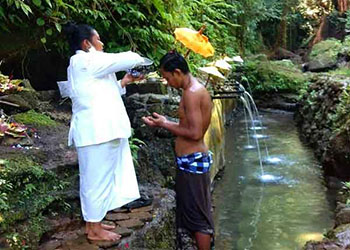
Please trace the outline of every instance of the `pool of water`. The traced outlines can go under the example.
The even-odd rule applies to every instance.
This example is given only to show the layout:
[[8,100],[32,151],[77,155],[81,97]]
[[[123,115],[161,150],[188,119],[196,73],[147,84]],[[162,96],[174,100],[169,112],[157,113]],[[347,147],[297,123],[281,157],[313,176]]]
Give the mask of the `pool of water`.
[[[248,137],[244,120],[244,116],[241,120],[237,119],[227,130],[226,147],[226,165],[222,179],[217,182],[213,195],[214,215],[216,238],[216,250],[288,250],[301,249],[306,241],[321,239],[326,230],[331,228],[333,223],[334,199],[334,194],[330,193],[324,185],[321,167],[317,160],[313,157],[313,152],[300,141],[297,130],[293,122],[292,114],[282,113],[272,113],[264,112],[261,117],[262,123],[266,128],[255,132],[266,136],[259,139],[263,165],[261,166],[256,149],[246,149],[247,141],[254,145],[256,139],[252,139],[253,132],[249,129]],[[267,161],[266,156],[273,161]]]

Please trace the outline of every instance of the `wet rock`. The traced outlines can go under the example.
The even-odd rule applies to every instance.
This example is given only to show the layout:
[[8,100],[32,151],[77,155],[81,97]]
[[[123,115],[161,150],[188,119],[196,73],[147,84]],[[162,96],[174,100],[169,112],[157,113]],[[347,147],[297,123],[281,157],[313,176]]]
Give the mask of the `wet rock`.
[[341,209],[336,215],[335,222],[337,226],[343,224],[345,224],[350,223],[350,208],[344,207],[346,208]]
[[52,241],[47,242],[39,247],[39,250],[52,250],[56,249],[62,245],[62,242],[58,240],[50,240]]
[[131,210],[131,213],[146,212],[151,212],[153,210],[153,206],[151,205],[149,206],[148,206],[137,208]]
[[119,238],[118,240],[112,241],[96,241],[88,240],[90,244],[97,246],[101,248],[110,248],[114,246],[117,246],[121,241]]
[[13,146],[20,145],[20,147],[28,147],[33,145],[34,144],[32,139],[28,136],[21,138],[17,138],[10,136],[5,135],[1,142],[1,145],[6,146]]
[[73,240],[78,238],[80,236],[76,233],[78,232],[73,231],[70,231],[66,232],[59,232],[53,235],[52,236],[53,239],[62,240]]
[[[79,226],[76,230],[72,230],[70,225],[72,221],[68,219],[60,220],[54,220],[50,223],[57,224],[55,228],[61,230],[67,227],[67,231],[63,232],[59,231],[54,233],[54,237],[59,240],[61,245],[56,249],[73,250],[89,250],[105,248],[110,249],[175,249],[175,215],[174,211],[175,205],[175,195],[174,191],[148,184],[146,185],[140,185],[140,190],[141,196],[153,197],[153,205],[140,208],[127,212],[123,210],[122,214],[137,216],[141,219],[150,218],[151,213],[148,211],[152,211],[154,216],[146,224],[137,219],[131,219],[124,221],[117,221],[117,227],[113,231],[121,235],[121,240],[116,242],[88,242],[84,233],[84,227]],[[49,242],[55,240],[52,236],[42,247]],[[69,235],[74,235],[75,239],[71,239]],[[103,221],[103,223],[111,223],[111,221]],[[119,214],[117,213],[109,213],[112,214]]]
[[122,227],[116,227],[116,229],[112,231],[114,232],[121,235],[122,237],[126,237],[131,235],[133,231],[130,229]]
[[124,213],[109,213],[107,214],[105,219],[109,221],[118,221],[127,220],[131,217],[128,214]]
[[327,178],[326,176],[327,183],[328,184],[326,184],[328,188],[338,190],[342,188],[342,182],[337,178],[332,176],[328,176]]
[[146,104],[161,104],[167,101],[168,102],[169,97],[164,95],[162,95],[150,94],[147,100]]
[[167,86],[162,83],[157,81],[153,82],[154,81],[149,81],[145,83],[137,83],[139,84],[133,83],[126,86],[127,91],[127,95],[131,95],[135,93],[144,94],[148,93],[161,94],[167,94]]
[[78,238],[78,239],[70,241],[64,242],[60,248],[57,249],[64,250],[99,250],[99,246],[95,244],[91,244],[87,241],[86,236],[82,236]]
[[147,222],[152,220],[153,216],[151,213],[147,212],[133,212],[135,213],[130,213],[130,218],[133,219],[137,219],[143,221],[143,222]]
[[330,241],[316,242],[311,242],[313,241],[306,243],[306,246],[304,246],[303,250],[344,250],[343,246],[337,243],[335,243]]
[[56,219],[48,219],[47,222],[49,229],[48,229],[46,234],[48,235],[52,235],[56,233],[66,231],[66,232],[69,231],[80,229],[83,223],[80,219],[60,218]]
[[346,204],[339,202],[337,202],[336,209],[335,208],[335,213],[339,213],[342,209],[346,208]]
[[131,229],[138,229],[142,227],[143,227],[144,223],[141,221],[137,219],[128,219],[130,220],[118,221],[115,223],[117,224],[121,227],[123,227]]
[[16,94],[6,95],[8,96],[3,96],[1,100],[4,101],[18,105],[20,107],[16,107],[5,105],[1,105],[4,110],[6,114],[11,114],[25,111],[29,110],[34,109],[39,105],[38,93],[34,91],[23,91]]

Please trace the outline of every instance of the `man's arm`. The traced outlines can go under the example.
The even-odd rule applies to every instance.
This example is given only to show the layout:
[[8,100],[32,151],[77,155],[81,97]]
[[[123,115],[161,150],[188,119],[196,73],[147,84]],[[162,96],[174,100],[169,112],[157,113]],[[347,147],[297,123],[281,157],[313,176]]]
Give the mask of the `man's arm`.
[[193,92],[186,92],[183,96],[184,113],[186,121],[186,124],[181,123],[177,123],[169,121],[163,116],[156,113],[153,113],[154,117],[143,117],[144,122],[150,126],[155,127],[162,127],[168,130],[172,133],[177,136],[182,137],[193,140],[198,140],[203,137],[202,120],[202,116],[200,104],[200,94]]

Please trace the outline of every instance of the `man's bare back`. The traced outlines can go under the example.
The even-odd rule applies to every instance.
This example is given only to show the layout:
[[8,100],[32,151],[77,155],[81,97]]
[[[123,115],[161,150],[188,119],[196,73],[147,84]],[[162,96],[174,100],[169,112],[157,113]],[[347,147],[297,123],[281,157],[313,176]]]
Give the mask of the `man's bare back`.
[[196,152],[207,152],[208,148],[204,142],[204,136],[207,130],[210,123],[211,117],[211,111],[212,107],[210,95],[204,86],[198,82],[194,77],[193,80],[189,88],[184,90],[180,103],[178,111],[180,122],[179,120],[180,126],[187,127],[189,119],[196,123],[200,126],[200,132],[197,139],[192,139],[180,136],[178,136],[175,142],[175,151],[177,156],[181,156],[189,154]]

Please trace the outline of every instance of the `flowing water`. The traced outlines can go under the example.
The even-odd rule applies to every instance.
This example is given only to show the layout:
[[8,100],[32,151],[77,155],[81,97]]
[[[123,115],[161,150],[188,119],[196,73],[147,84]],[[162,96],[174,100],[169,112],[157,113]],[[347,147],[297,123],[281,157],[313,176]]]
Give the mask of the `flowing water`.
[[[320,165],[314,157],[313,152],[300,141],[297,130],[293,123],[292,114],[283,113],[263,113],[262,118],[262,125],[267,128],[257,131],[261,136],[268,132],[268,137],[260,137],[259,143],[268,146],[269,155],[275,164],[263,164],[264,179],[261,175],[261,169],[257,151],[244,149],[247,143],[247,132],[243,114],[241,120],[237,120],[227,129],[226,146],[226,166],[221,180],[217,182],[213,195],[214,215],[216,234],[215,249],[220,250],[230,249],[235,250],[290,250],[301,249],[307,240],[317,240],[322,238],[322,234],[332,227],[334,196],[323,186],[322,171]],[[254,135],[251,130],[249,135]]]

